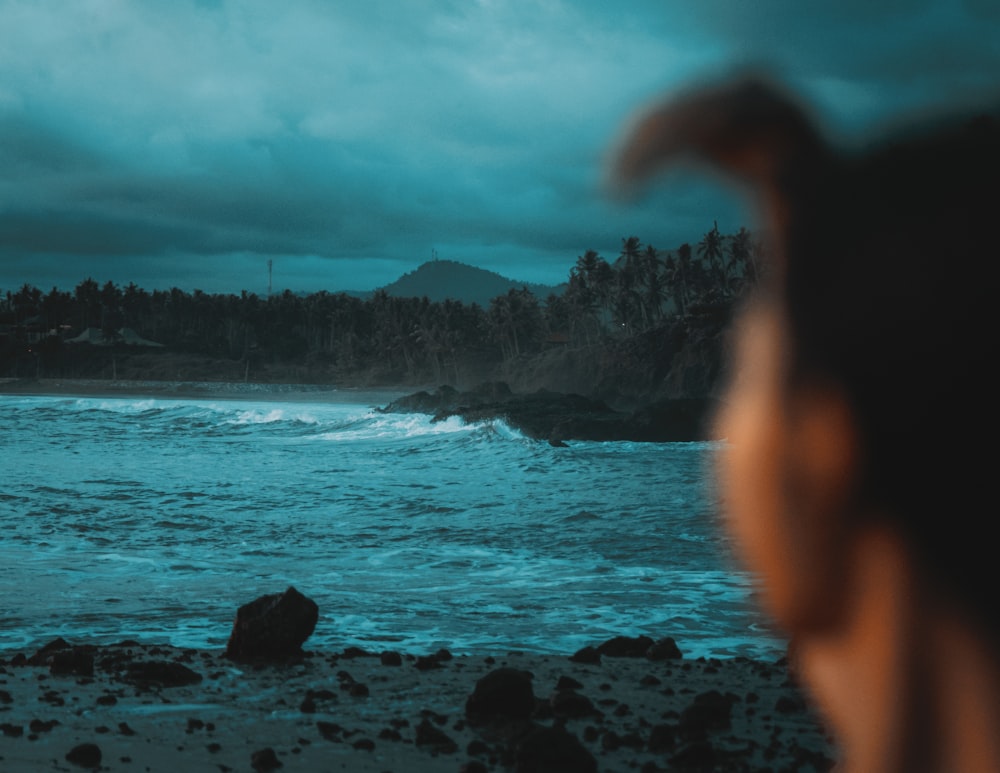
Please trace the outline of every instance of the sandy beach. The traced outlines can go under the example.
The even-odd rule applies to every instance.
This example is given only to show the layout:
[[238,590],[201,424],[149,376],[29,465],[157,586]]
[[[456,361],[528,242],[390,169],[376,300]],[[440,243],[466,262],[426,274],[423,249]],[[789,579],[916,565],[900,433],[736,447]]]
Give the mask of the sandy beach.
[[[386,771],[587,770],[591,759],[600,771],[713,770],[827,770],[834,751],[782,665],[739,659],[659,660],[603,656],[593,663],[576,662],[565,656],[511,653],[501,656],[343,652],[308,652],[296,662],[278,665],[236,664],[218,653],[127,642],[112,646],[75,646],[59,641],[38,652],[0,654],[0,771],[25,771],[98,769],[108,771]],[[528,672],[534,701],[529,718],[485,722],[466,715],[466,705],[480,679],[499,668]],[[549,757],[565,744],[576,757],[565,765]]]

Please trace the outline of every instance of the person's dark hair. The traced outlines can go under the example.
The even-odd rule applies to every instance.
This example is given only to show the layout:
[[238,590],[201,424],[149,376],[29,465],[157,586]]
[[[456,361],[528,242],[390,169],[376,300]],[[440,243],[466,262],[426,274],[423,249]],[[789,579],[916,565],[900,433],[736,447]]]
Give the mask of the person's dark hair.
[[685,95],[642,119],[616,166],[623,181],[639,180],[680,155],[708,161],[753,187],[763,202],[773,228],[771,239],[775,262],[761,291],[781,303],[789,326],[791,378],[829,383],[842,390],[856,419],[864,457],[859,495],[867,510],[884,514],[902,533],[927,572],[995,634],[1000,633],[1000,604],[996,604],[991,522],[999,511],[994,500],[998,429],[997,384],[1000,269],[1000,124],[990,112],[923,121],[850,151],[831,148],[794,100],[761,79],[744,79]]

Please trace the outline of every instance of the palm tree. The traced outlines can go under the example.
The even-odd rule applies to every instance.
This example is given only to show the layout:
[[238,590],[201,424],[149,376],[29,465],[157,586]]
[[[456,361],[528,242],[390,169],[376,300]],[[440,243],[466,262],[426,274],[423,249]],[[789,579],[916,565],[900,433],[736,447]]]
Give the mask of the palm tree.
[[676,265],[673,277],[673,293],[676,306],[681,317],[686,315],[691,295],[692,263],[692,249],[689,243],[683,243],[678,248]]
[[734,294],[738,294],[743,285],[747,282],[755,282],[756,274],[752,259],[752,238],[750,233],[745,227],[741,227],[738,233],[731,239],[728,249],[728,260],[726,264],[726,271],[730,281],[733,286]]
[[713,221],[713,228],[705,234],[697,249],[699,257],[708,264],[709,271],[719,283],[720,288],[726,285],[726,273],[722,262],[723,252],[723,240],[716,221]]
[[80,323],[82,328],[95,327],[99,324],[101,307],[100,288],[96,281],[89,277],[76,286],[74,295],[81,318]]
[[510,289],[507,294],[495,297],[491,302],[489,313],[495,339],[500,345],[504,361],[509,361],[531,349],[537,348],[544,331],[544,319],[541,308],[533,294],[526,288]]
[[641,279],[641,243],[637,236],[622,238],[622,250],[616,263],[617,275],[614,297],[616,320],[624,329],[626,333],[632,332],[636,321],[636,310],[645,324],[645,308],[640,297],[639,286]]
[[648,245],[642,255],[642,272],[644,289],[642,300],[647,327],[660,321],[663,315],[662,305],[665,290],[661,270],[661,263],[656,248],[652,245]]

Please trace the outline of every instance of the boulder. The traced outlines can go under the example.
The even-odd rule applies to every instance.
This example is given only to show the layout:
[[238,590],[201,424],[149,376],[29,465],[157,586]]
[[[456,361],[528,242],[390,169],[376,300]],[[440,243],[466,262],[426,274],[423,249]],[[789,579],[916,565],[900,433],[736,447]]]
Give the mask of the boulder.
[[263,596],[239,608],[225,653],[226,657],[236,661],[255,660],[283,661],[301,655],[302,645],[312,633],[318,620],[318,605],[293,587],[289,587],[285,592]]
[[731,721],[731,711],[735,696],[722,694],[715,689],[695,696],[693,701],[681,714],[678,728],[681,735],[686,738],[697,740],[705,737],[706,733],[710,731],[729,729]]
[[539,727],[528,734],[518,743],[515,757],[516,765],[515,770],[519,773],[597,773],[597,763],[594,757],[574,735],[561,726]]
[[597,649],[601,655],[611,657],[645,657],[650,648],[655,644],[649,636],[641,635],[636,637],[617,636],[599,645]]
[[681,651],[672,637],[664,637],[649,647],[646,653],[647,658],[655,661],[673,659],[681,659],[683,656]]
[[52,657],[56,652],[72,649],[73,645],[60,637],[43,646],[27,659],[27,665],[36,666],[50,665]]
[[84,743],[74,747],[65,755],[65,759],[71,763],[80,767],[96,769],[100,766],[102,759],[102,753],[100,749],[96,744],[90,743]]
[[202,676],[179,662],[163,661],[143,661],[128,664],[122,679],[137,686],[148,688],[155,688],[176,687],[196,684],[202,682]]
[[466,702],[465,713],[470,723],[480,724],[496,720],[512,720],[528,719],[533,713],[535,706],[535,698],[532,687],[532,673],[508,667],[501,667],[490,672],[478,680],[472,693]]

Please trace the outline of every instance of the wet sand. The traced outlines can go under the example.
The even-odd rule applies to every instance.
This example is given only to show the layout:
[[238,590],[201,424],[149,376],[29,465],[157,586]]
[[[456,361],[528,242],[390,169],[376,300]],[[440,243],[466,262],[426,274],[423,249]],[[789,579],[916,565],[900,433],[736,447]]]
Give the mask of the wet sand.
[[[565,656],[526,654],[450,656],[446,651],[430,656],[308,652],[296,662],[280,665],[248,665],[231,662],[220,653],[127,642],[116,646],[57,648],[47,653],[0,653],[0,770],[13,772],[54,770],[155,771],[438,771],[577,770],[579,761],[566,768],[539,758],[527,738],[542,728],[563,726],[601,771],[714,770],[828,770],[835,752],[783,666],[740,659],[660,660],[603,656],[598,663],[579,663]],[[472,724],[464,708],[479,679],[501,666],[530,672],[535,700],[531,718],[501,723]]]

